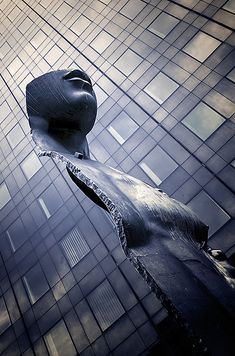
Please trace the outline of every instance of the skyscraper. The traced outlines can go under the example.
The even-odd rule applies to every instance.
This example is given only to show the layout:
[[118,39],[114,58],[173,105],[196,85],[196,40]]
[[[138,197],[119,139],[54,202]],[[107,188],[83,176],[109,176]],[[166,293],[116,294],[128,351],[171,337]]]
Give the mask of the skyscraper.
[[93,1],[57,0],[3,0],[0,5],[1,31],[0,56],[2,69],[0,75],[0,144],[1,154],[0,199],[0,293],[0,354],[5,355],[110,355],[145,355],[150,354],[182,355],[184,336],[123,254],[113,225],[108,214],[85,197],[68,176],[64,166],[48,158],[38,158],[30,134],[25,105],[25,86],[35,77],[52,70],[67,68],[81,68],[89,74],[93,82],[99,105],[96,124],[88,137],[92,157],[141,179],[151,185],[159,187],[171,196],[190,206],[209,227],[209,245],[223,250],[229,258],[234,259],[235,248],[234,227],[234,117],[235,107],[234,98],[235,62],[234,41],[235,10],[233,1],[218,1],[178,0],[174,1],[112,0]]

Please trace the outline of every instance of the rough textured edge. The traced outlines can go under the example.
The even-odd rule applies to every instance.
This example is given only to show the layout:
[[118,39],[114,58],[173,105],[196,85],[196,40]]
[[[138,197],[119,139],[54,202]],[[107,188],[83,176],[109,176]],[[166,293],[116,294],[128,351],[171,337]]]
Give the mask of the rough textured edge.
[[184,319],[168,297],[162,291],[160,287],[156,283],[154,279],[143,266],[135,255],[131,251],[127,246],[127,242],[123,222],[122,216],[112,201],[91,179],[84,175],[80,169],[79,169],[66,158],[61,154],[54,151],[41,151],[38,153],[38,157],[45,156],[56,159],[66,164],[66,168],[71,172],[88,187],[93,190],[100,200],[104,203],[113,219],[120,241],[122,247],[125,254],[138,272],[143,278],[146,282],[151,290],[161,302],[164,307],[166,308],[170,315],[172,315],[177,322],[185,331],[194,348],[195,354],[203,354],[207,353],[207,347],[203,343],[201,338],[195,335],[188,322]]

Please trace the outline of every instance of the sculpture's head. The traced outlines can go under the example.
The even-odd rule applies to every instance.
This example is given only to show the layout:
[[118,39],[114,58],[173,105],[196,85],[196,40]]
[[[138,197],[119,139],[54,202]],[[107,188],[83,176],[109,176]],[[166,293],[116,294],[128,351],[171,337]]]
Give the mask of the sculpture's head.
[[26,86],[26,102],[30,125],[34,140],[39,147],[44,150],[63,150],[72,153],[77,151],[87,155],[88,151],[86,139],[86,136],[93,126],[95,121],[97,110],[97,103],[95,94],[92,88],[91,80],[87,74],[79,70],[59,70],[42,75],[35,79]]

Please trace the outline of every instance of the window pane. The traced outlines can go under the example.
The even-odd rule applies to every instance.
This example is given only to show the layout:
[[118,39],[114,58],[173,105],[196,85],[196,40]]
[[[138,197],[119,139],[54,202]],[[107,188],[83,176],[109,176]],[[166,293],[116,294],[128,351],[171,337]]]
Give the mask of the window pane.
[[15,148],[19,143],[25,136],[25,135],[21,127],[17,124],[8,134],[7,136],[6,136],[9,143],[12,148]]
[[179,86],[178,84],[169,78],[169,77],[162,73],[160,73],[145,87],[144,91],[148,94],[159,103],[162,104]]
[[224,118],[208,106],[205,104],[201,102],[184,118],[182,122],[186,126],[198,136],[203,140],[206,140],[225,120]]
[[12,249],[14,253],[23,243],[24,243],[27,238],[27,234],[24,226],[21,220],[22,219],[17,219],[8,229],[6,233],[7,233],[8,238]]
[[124,15],[131,19],[132,20],[136,17],[139,12],[144,8],[146,4],[142,1],[138,0],[129,0],[126,4],[121,10],[120,12]]
[[138,125],[124,112],[121,112],[108,128],[109,131],[117,141],[121,144],[122,144],[138,129]]
[[0,186],[0,209],[1,209],[10,201],[11,197],[7,187],[5,183],[2,183]]
[[149,30],[162,38],[165,38],[168,33],[179,23],[179,20],[178,20],[172,16],[162,12],[149,27]]
[[5,303],[3,298],[0,298],[0,336],[11,324],[10,319],[7,311]]
[[115,66],[124,74],[128,76],[129,75],[130,75],[133,70],[137,68],[138,65],[142,62],[142,58],[135,53],[129,49],[116,61]]
[[62,320],[58,323],[44,336],[47,347],[50,355],[53,356],[75,356],[78,354],[77,353],[71,339],[65,324],[63,320]]
[[47,281],[45,277],[39,264],[36,264],[23,278],[23,280],[32,304],[33,304],[41,297],[46,293],[49,288]]
[[93,312],[100,326],[103,331],[105,330],[124,314],[124,309],[115,293],[113,289],[106,279],[102,284],[97,287],[88,297],[88,301]]
[[41,206],[41,207],[47,218],[50,218],[55,212],[63,203],[63,201],[57,190],[53,184],[49,186],[43,193],[38,200]]
[[65,236],[61,242],[61,245],[69,263],[71,267],[72,267],[78,263],[85,255],[89,253],[90,249],[82,235],[79,232],[77,228],[74,228],[69,234]]
[[183,50],[190,55],[198,60],[202,62],[211,55],[212,52],[219,46],[221,42],[202,32],[199,32],[194,36],[184,48]]
[[42,165],[40,161],[35,153],[36,152],[32,152],[21,164],[22,169],[25,175],[28,180],[42,167]]
[[174,160],[164,151],[159,147],[157,146],[145,157],[139,165],[150,178],[158,185],[172,173],[178,166]]
[[212,198],[203,191],[202,191],[192,199],[188,204],[191,208],[199,217],[203,222],[209,226],[209,236],[213,235],[216,231],[224,225],[230,218],[230,217]]
[[235,13],[235,2],[234,0],[230,0],[226,2],[227,3],[223,6],[223,10],[224,9],[230,12]]
[[97,52],[101,54],[109,45],[113,42],[114,38],[106,32],[105,31],[101,31],[96,38],[92,41],[91,45]]

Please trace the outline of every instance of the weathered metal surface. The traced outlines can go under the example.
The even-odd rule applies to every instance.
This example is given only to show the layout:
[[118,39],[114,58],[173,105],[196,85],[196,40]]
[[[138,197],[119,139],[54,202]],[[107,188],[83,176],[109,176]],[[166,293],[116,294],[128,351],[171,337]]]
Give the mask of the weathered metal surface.
[[[86,140],[86,135],[93,126],[96,112],[96,103],[95,96],[90,83],[84,85],[83,81],[89,82],[83,73],[73,72],[69,74],[65,71],[58,72],[40,77],[27,87],[27,104],[33,138],[41,150],[41,155],[49,156],[64,162],[71,178],[94,202],[109,212],[114,220],[123,249],[125,253],[167,309],[187,331],[188,335],[192,340],[198,353],[206,353],[216,355],[230,355],[233,344],[232,328],[235,311],[235,295],[233,287],[234,280],[230,278],[226,269],[202,250],[207,244],[207,228],[187,206],[169,197],[163,192],[144,183],[124,173],[109,167],[99,162],[89,159],[89,152]],[[73,80],[73,76],[80,77]],[[71,104],[72,110],[68,111]]]

